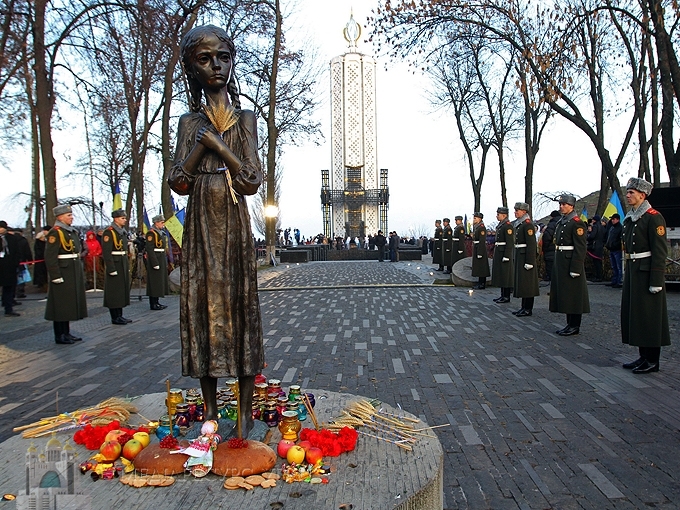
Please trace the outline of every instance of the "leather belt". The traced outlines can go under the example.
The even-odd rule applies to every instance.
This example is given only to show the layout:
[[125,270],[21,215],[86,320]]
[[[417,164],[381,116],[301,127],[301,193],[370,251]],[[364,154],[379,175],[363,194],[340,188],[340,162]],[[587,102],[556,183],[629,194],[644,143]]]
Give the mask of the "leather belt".
[[78,258],[78,254],[74,254],[62,254],[58,255],[58,259],[73,259]]
[[112,251],[111,254],[114,255],[126,255],[126,252],[124,251]]
[[154,248],[154,251],[157,252],[164,252],[165,250],[166,249]]
[[648,258],[652,256],[652,252],[650,251],[646,251],[648,252],[632,253],[628,254],[627,252],[625,255],[625,259],[628,260],[633,260],[645,258]]
[[514,248],[526,248],[527,246],[527,244],[515,244]]
[[495,245],[498,246],[505,246],[506,244],[506,242],[496,242]]
[[556,248],[557,250],[562,251],[572,251],[574,250],[574,246],[572,245],[557,245]]

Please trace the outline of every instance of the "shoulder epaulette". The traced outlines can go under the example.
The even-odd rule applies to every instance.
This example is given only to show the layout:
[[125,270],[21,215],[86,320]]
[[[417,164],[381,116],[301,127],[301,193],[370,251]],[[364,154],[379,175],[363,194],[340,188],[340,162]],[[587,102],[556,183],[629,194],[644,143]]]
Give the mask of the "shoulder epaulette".
[[572,218],[576,221],[581,221],[581,218],[577,215],[576,215]]
[[531,221],[528,217],[525,221],[525,223],[531,223]]
[[113,227],[111,226],[109,226],[105,229],[108,230],[113,230]]
[[59,230],[61,228],[59,226],[55,226],[53,227],[55,230]]
[[656,209],[652,208],[651,208],[646,211],[646,212],[653,215],[659,214],[659,213]]

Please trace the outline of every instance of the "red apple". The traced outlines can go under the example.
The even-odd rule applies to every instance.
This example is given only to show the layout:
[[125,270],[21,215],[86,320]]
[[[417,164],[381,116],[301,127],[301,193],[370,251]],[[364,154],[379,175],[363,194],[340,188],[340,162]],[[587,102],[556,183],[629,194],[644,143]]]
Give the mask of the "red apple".
[[291,446],[286,455],[286,460],[290,463],[300,464],[304,462],[305,458],[305,452],[300,446],[294,445],[296,446]]
[[128,460],[132,461],[136,456],[144,448],[143,444],[139,441],[135,439],[130,439],[132,440],[127,441],[123,447],[122,452],[122,456]]
[[299,441],[298,446],[299,446],[305,450],[305,452],[309,450],[312,446],[311,442],[306,440],[304,440],[300,442]]
[[311,464],[315,464],[322,459],[322,450],[317,447],[310,447],[306,452],[306,461]]
[[116,429],[118,430],[112,430],[107,433],[105,437],[105,441],[117,441],[119,437],[125,434],[126,434],[126,432],[121,430]]
[[115,439],[110,441],[105,441],[101,446],[99,451],[106,461],[112,462],[119,458],[122,448],[120,444]]
[[295,445],[295,442],[291,440],[287,440],[283,439],[278,443],[277,447],[277,451],[278,455],[282,458],[286,458],[286,455],[288,451],[291,447]]

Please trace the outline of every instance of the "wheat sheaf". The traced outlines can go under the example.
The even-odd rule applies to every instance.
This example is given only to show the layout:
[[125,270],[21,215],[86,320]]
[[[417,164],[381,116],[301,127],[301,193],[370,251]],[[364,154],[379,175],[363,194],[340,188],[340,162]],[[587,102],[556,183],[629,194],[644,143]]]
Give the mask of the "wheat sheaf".
[[230,105],[204,105],[203,109],[207,117],[220,134],[224,133],[232,127],[238,120],[238,115],[235,109]]
[[[221,136],[238,122],[238,115],[235,109],[230,105],[204,105],[203,109],[206,115]],[[233,187],[231,174],[225,165],[225,175],[232,200],[235,205],[239,202]]]

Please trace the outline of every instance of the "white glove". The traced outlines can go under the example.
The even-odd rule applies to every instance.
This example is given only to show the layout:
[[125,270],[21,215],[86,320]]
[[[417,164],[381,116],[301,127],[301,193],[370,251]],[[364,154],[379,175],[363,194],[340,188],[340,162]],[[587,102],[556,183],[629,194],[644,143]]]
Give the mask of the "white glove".
[[161,267],[157,266],[153,266],[154,271],[155,270],[157,270]]
[[482,258],[482,255],[477,255],[477,258],[480,259]]
[[64,279],[60,277],[61,278],[53,279],[51,283],[58,284],[64,283]]
[[571,272],[569,273],[572,278],[576,278],[580,276],[580,274]]
[[458,253],[463,253],[463,251],[459,250]]
[[529,270],[533,269],[534,266],[529,264],[524,264],[524,268],[525,270]]
[[509,258],[503,257],[502,260],[502,262],[508,262],[509,260]]
[[115,271],[108,274],[111,276],[116,276],[118,275],[117,271]]
[[663,287],[658,287],[650,286],[649,288],[649,292],[653,294],[655,294],[661,291],[662,291]]

